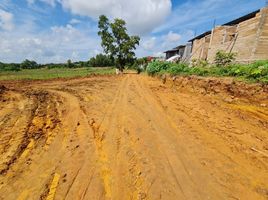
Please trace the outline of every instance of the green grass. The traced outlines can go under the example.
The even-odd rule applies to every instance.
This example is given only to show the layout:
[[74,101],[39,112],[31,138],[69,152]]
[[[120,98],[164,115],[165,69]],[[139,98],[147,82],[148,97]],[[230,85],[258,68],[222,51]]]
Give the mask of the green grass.
[[180,63],[178,64],[163,62],[156,61],[149,64],[147,68],[147,73],[150,75],[159,75],[163,74],[180,75],[190,75],[205,76],[228,77],[234,77],[240,80],[251,82],[258,82],[268,84],[268,61],[257,61],[251,64],[233,64],[226,66],[209,66],[211,65],[206,66],[198,67],[200,66],[190,67],[189,65]]
[[104,68],[76,68],[72,69],[68,68],[57,68],[49,69],[45,68],[39,69],[32,69],[22,70],[17,72],[11,71],[0,71],[0,80],[44,80],[58,78],[65,78],[80,77],[84,77],[91,74],[98,74],[100,75],[113,74],[115,73],[115,69],[111,67],[108,67]]

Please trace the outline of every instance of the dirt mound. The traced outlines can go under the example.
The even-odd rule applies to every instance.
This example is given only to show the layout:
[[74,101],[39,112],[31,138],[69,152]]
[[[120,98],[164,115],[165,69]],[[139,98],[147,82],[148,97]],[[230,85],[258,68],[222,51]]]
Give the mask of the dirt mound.
[[253,83],[255,84],[248,84],[244,82],[235,80],[230,78],[218,78],[191,76],[187,77],[178,77],[169,79],[169,83],[180,88],[183,88],[206,95],[207,94],[217,95],[218,94],[225,96],[229,96],[233,98],[241,98],[249,100],[249,101],[258,103],[263,102],[268,102],[268,85]]

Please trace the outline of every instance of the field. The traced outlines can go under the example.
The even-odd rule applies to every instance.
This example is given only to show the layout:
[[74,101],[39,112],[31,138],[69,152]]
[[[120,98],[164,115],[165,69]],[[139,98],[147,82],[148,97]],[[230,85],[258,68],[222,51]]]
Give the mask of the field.
[[40,69],[27,69],[16,72],[17,71],[0,71],[0,80],[25,80],[23,79],[30,80],[43,80],[57,78],[64,78],[79,77],[83,77],[87,76],[91,74],[111,74],[116,73],[114,69],[110,67],[102,68],[95,68],[89,67],[91,68],[73,68],[75,69],[69,68],[54,68],[50,69],[46,68]]
[[[39,199],[55,200],[60,199],[113,199],[117,200],[138,199],[177,199],[245,199],[264,200],[268,198],[268,86],[259,84],[248,84],[228,78],[202,78],[193,76],[170,79],[164,84],[159,79],[137,74],[87,76],[88,70],[75,72],[65,70],[57,73],[61,75],[67,72],[69,76],[81,75],[86,77],[68,79],[0,81],[0,199],[34,200]],[[38,79],[55,78],[55,73],[49,73],[45,70],[39,74],[22,72],[22,78]],[[19,79],[16,75],[1,75],[1,79]]]

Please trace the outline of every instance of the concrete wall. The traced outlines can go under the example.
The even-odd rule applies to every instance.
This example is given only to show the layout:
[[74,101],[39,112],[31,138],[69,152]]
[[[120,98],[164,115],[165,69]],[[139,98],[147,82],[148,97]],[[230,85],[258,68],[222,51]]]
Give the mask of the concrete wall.
[[251,59],[254,60],[261,60],[268,59],[268,7],[267,7],[263,9],[260,14],[260,22],[259,22],[257,34],[254,46],[252,52]]
[[[237,62],[251,62],[257,60],[268,59],[268,8],[266,7],[261,10],[254,18],[244,21],[236,25],[232,26],[221,26],[215,27],[212,31],[210,38],[209,44],[207,47],[207,42],[204,42],[206,38],[202,38],[193,42],[194,47],[192,53],[192,59],[202,59],[206,58],[211,63],[213,63],[216,55],[217,51],[222,50],[226,52],[232,52],[237,54]],[[204,48],[199,46],[204,46]]]
[[187,64],[190,60],[192,48],[192,43],[190,42],[189,41],[186,45],[182,59],[183,62],[187,62]]
[[211,35],[208,35],[200,39],[198,39],[193,41],[192,51],[191,60],[195,59],[199,59],[206,60],[208,56],[208,51],[210,40]]
[[229,53],[234,46],[233,45],[236,39],[237,35],[236,36],[237,26],[218,26],[220,27],[216,27],[213,29],[211,38],[208,53],[208,60],[209,62],[213,62],[215,58],[216,53],[220,50],[222,50]]

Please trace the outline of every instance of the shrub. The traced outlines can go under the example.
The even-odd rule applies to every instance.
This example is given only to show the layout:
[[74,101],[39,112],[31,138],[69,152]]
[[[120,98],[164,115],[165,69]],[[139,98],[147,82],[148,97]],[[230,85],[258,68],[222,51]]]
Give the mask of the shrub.
[[218,51],[216,54],[215,58],[215,62],[216,66],[220,67],[222,66],[224,67],[229,65],[235,61],[236,55],[235,53],[227,53],[223,51]]
[[170,67],[171,63],[166,62],[154,61],[150,63],[149,63],[146,70],[148,74],[153,76],[154,75],[162,71],[166,70]]
[[190,69],[188,65],[183,63],[178,63],[180,64],[174,64],[169,67],[167,71],[169,73],[173,75],[184,74],[185,74],[189,73]]
[[204,67],[208,66],[209,63],[207,63],[209,62],[203,59],[193,59],[191,65],[192,63],[192,67]]
[[192,67],[194,68],[190,68],[189,74],[194,75],[202,76],[206,76],[209,75],[210,70],[208,68],[200,67]]
[[177,64],[164,62],[155,61],[155,62],[150,63],[147,69],[148,74],[151,75],[166,73],[173,75],[187,75],[210,76],[225,76],[240,77],[247,80],[254,81],[258,81],[264,83],[268,83],[268,61],[257,61],[251,64],[230,64],[224,67],[215,66],[205,67],[190,67],[186,64],[181,63]]

